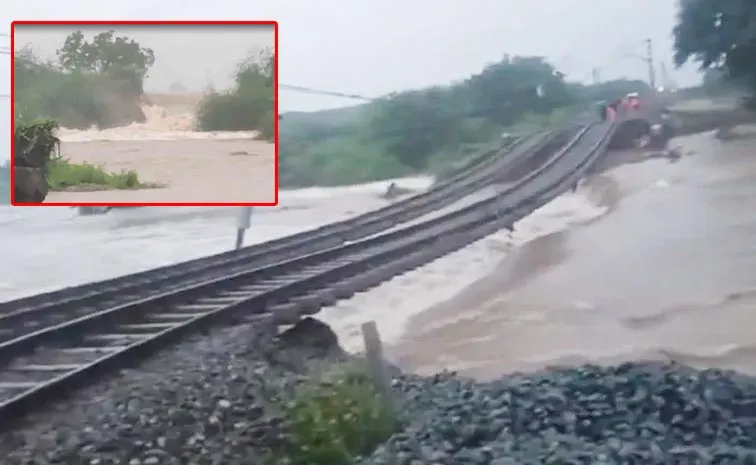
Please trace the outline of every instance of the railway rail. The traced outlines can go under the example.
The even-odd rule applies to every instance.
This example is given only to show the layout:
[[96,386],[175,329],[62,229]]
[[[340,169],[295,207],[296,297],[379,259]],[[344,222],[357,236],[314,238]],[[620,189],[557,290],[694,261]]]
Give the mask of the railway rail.
[[263,319],[272,324],[292,324],[303,316],[316,313],[322,308],[465,246],[500,229],[511,228],[515,222],[559,195],[576,183],[603,153],[614,129],[610,124],[599,124],[585,127],[540,167],[496,196],[434,219],[355,242],[338,246],[200,282],[89,314],[0,343],[0,415],[5,421],[0,424],[6,427],[14,416],[22,415],[71,390],[92,383],[99,375],[134,363],[143,357],[148,356],[190,331],[216,324]]
[[294,246],[300,246],[308,242],[312,245],[321,245],[320,239],[330,237],[324,247],[328,247],[343,236],[359,238],[366,226],[374,226],[376,221],[401,211],[406,211],[408,216],[421,216],[424,209],[436,204],[441,199],[453,199],[458,196],[463,196],[472,186],[473,177],[480,181],[484,181],[487,174],[489,178],[497,164],[499,170],[506,170],[509,166],[518,164],[529,154],[523,147],[533,140],[547,135],[542,133],[517,139],[500,149],[488,152],[476,157],[458,171],[432,189],[382,208],[345,220],[262,243],[227,252],[101,281],[79,285],[4,302],[0,302],[0,315],[53,303],[57,305],[64,301],[83,297],[104,291],[110,288],[121,290],[124,284],[141,281],[146,282],[158,277],[202,268],[206,265],[220,263],[226,260],[242,258],[253,261],[270,251],[276,251]]
[[406,200],[349,220],[243,249],[108,280],[0,303],[0,342],[9,340],[29,332],[130,301],[180,288],[199,279],[232,273],[245,268],[263,266],[305,254],[327,249],[385,231],[399,224],[410,221],[494,182],[505,172],[520,176],[536,153],[552,144],[557,144],[571,129],[557,133],[541,133],[527,137],[508,147],[508,155],[496,157],[489,154],[485,157],[478,157],[470,166],[436,188]]

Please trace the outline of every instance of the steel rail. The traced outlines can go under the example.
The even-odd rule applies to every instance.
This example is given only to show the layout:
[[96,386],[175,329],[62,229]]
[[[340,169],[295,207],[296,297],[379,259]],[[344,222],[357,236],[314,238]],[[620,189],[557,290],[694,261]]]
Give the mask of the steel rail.
[[[534,151],[560,134],[542,133],[519,142],[511,149],[515,151],[501,160],[479,159],[473,164],[476,168],[465,177],[409,199],[413,203],[399,202],[390,206],[362,216],[367,218],[362,224],[344,228],[340,227],[343,222],[251,247],[238,252],[234,251],[194,260],[108,280],[0,303],[0,341],[14,336],[17,327],[37,324],[32,319],[47,318],[50,322],[61,321],[69,317],[69,312],[76,308],[81,314],[90,313],[105,305],[123,303],[137,296],[155,294],[184,284],[203,275],[241,266],[259,266],[275,262],[282,259],[329,248],[351,240],[360,239],[414,219],[496,181],[502,172],[516,172]],[[334,232],[334,227],[341,229],[341,234]]]
[[[309,248],[305,246],[300,248],[289,248],[282,252],[269,252],[267,256],[260,258],[251,264],[249,258],[233,256],[222,262],[208,264],[202,267],[177,274],[165,274],[158,276],[147,282],[133,284],[104,292],[92,292],[81,298],[71,298],[61,301],[20,310],[4,315],[0,315],[0,342],[10,340],[46,327],[53,326],[60,323],[132,301],[178,289],[197,281],[206,281],[210,278],[226,276],[243,270],[272,264],[287,259],[329,248],[325,247]],[[546,151],[551,145],[538,143],[530,147],[537,152],[528,159],[535,164],[542,162],[537,154]],[[384,231],[395,226],[396,222],[391,219],[379,224],[380,230]],[[344,241],[334,241],[330,247],[341,245]],[[521,170],[520,176],[525,176],[530,172]],[[552,140],[552,145],[558,143]]]
[[515,150],[522,144],[527,141],[527,137],[518,139],[504,147],[484,153],[463,166],[454,174],[430,190],[400,201],[391,205],[359,215],[355,217],[259,244],[254,244],[237,251],[235,250],[130,274],[100,281],[78,285],[39,294],[23,297],[0,303],[0,314],[5,314],[19,310],[85,296],[112,288],[118,287],[128,281],[147,281],[156,276],[174,272],[174,270],[199,267],[208,262],[217,262],[233,256],[237,257],[258,254],[304,242],[307,239],[311,239],[335,233],[342,233],[351,227],[356,229],[378,216],[389,214],[402,209],[411,209],[417,202],[432,200],[454,189],[468,177],[487,167],[498,155],[505,155]]
[[0,402],[0,416],[5,420],[26,413],[61,394],[94,381],[98,375],[133,364],[189,331],[215,323],[233,323],[264,314],[271,324],[291,324],[302,316],[316,313],[323,307],[466,245],[499,229],[511,227],[513,223],[570,188],[600,156],[613,130],[611,125],[598,125],[582,131],[538,170],[519,183],[518,188],[435,219],[357,242],[202,283],[83,317],[0,344],[0,392],[7,395]]

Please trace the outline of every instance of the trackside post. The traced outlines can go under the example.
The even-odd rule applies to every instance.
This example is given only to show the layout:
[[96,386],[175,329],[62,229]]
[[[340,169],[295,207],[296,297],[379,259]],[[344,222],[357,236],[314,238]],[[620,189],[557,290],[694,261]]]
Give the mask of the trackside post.
[[396,413],[396,407],[392,390],[390,377],[387,372],[383,352],[382,344],[375,321],[365,322],[361,327],[365,346],[365,351],[368,368],[376,386],[383,398],[386,406],[394,413]]
[[251,222],[251,218],[253,207],[249,206],[244,207],[240,207],[237,217],[237,223],[236,240],[235,249],[237,250],[241,248],[243,244],[244,240],[244,236],[246,231],[250,226]]

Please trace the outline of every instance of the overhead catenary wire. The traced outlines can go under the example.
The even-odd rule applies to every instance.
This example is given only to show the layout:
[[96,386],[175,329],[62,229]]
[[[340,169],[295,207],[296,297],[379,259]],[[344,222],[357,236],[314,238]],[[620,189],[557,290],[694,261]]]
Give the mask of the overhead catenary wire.
[[345,93],[327,90],[318,89],[302,86],[278,83],[279,89],[289,90],[297,92],[318,95],[338,97],[366,101],[375,101],[380,99],[376,97],[371,97],[359,94]]

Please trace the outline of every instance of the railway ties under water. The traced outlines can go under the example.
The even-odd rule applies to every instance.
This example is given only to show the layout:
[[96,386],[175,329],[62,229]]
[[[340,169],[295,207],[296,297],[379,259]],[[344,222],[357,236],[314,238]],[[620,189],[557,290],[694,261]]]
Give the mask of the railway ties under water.
[[99,374],[131,364],[193,330],[217,323],[235,323],[251,319],[276,325],[293,323],[303,315],[313,314],[337,300],[368,289],[393,277],[467,245],[513,223],[565,191],[580,178],[601,153],[611,128],[596,126],[585,130],[549,160],[540,172],[525,177],[513,190],[447,215],[387,234],[257,268],[196,283],[83,316],[0,343],[0,415],[5,419],[28,411],[66,391],[92,382]]

